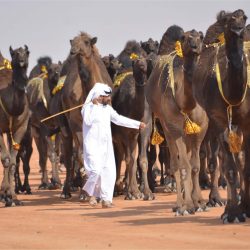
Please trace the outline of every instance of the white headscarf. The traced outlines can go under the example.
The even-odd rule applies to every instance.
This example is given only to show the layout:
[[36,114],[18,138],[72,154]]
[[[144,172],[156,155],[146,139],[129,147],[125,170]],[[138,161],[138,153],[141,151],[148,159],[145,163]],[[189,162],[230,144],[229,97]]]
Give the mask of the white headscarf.
[[90,102],[94,99],[97,98],[102,95],[103,96],[107,96],[111,94],[112,90],[107,84],[101,83],[96,83],[90,91],[86,99],[84,104],[86,104]]

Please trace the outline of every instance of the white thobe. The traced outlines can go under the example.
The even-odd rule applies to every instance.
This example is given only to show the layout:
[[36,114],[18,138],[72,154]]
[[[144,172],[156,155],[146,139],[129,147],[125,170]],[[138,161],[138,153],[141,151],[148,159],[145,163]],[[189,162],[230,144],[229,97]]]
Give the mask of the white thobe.
[[132,128],[139,129],[140,122],[123,116],[118,114],[110,105],[94,104],[91,102],[86,104],[82,110],[83,124],[83,159],[88,178],[86,183],[83,188],[88,194],[88,195],[98,197],[105,201],[112,201],[116,177],[116,171],[115,160],[112,141],[111,130],[111,121],[117,125]]

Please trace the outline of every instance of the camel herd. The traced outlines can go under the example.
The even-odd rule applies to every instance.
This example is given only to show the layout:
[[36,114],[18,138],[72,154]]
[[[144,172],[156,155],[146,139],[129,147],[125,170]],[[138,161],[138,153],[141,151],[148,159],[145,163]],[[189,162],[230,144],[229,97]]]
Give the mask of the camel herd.
[[[113,89],[112,98],[112,106],[120,114],[146,123],[146,128],[141,131],[116,126],[112,124],[112,134],[117,170],[117,175],[114,195],[124,194],[127,200],[138,199],[151,200],[155,198],[155,181],[152,168],[156,159],[156,144],[159,144],[159,158],[161,165],[161,184],[168,178],[175,178],[177,197],[173,210],[176,215],[186,215],[206,211],[208,206],[224,205],[218,190],[220,176],[226,180],[227,190],[227,199],[224,212],[221,218],[224,223],[244,222],[246,217],[250,217],[250,69],[250,25],[246,25],[247,17],[242,9],[231,12],[221,11],[217,16],[215,23],[209,26],[205,35],[201,32],[195,30],[185,31],[177,25],[170,26],[163,35],[160,43],[151,39],[144,42],[129,41],[117,57],[110,55],[101,58],[96,47],[97,38],[82,32],[71,40],[71,48],[68,56],[63,62],[53,63],[50,57],[39,58],[37,64],[27,77],[29,50],[28,45],[13,50],[10,46],[11,63],[0,54],[0,137],[1,159],[4,171],[0,194],[6,206],[22,205],[16,195],[21,192],[32,193],[29,183],[30,168],[29,163],[32,152],[32,138],[35,142],[39,153],[39,163],[41,174],[40,189],[62,189],[61,199],[70,199],[72,191],[80,190],[80,201],[88,198],[82,189],[87,177],[84,170],[83,160],[82,121],[80,108],[92,86],[98,81],[107,84]],[[211,189],[208,204],[202,196],[201,185],[208,185]],[[62,184],[59,175],[59,167],[61,161],[66,167],[66,178]],[[19,166],[22,161],[25,178],[23,184],[19,175]],[[47,169],[48,157],[52,166],[52,174],[50,179]],[[125,179],[121,174],[121,167],[124,160],[126,164]],[[205,172],[209,172],[209,184],[203,184],[207,179]],[[7,133],[7,147],[2,136]]]

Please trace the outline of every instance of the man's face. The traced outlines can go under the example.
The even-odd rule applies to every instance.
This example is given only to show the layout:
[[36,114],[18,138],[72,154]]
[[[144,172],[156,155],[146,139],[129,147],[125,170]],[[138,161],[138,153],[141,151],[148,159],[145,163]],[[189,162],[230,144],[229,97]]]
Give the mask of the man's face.
[[111,96],[110,95],[108,96],[101,96],[101,104],[103,104],[105,106],[109,104],[111,104]]

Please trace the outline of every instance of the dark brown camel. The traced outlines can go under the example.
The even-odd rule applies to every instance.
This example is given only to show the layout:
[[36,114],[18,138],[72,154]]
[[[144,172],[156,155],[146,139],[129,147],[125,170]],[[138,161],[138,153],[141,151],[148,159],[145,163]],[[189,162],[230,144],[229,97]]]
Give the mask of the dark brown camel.
[[[71,48],[69,58],[65,61],[61,76],[66,73],[66,77],[63,88],[60,94],[61,98],[60,104],[58,106],[65,110],[74,107],[83,103],[89,91],[96,82],[101,82],[112,86],[112,82],[103,62],[95,46],[97,39],[96,37],[92,38],[86,33],[82,32],[71,41]],[[80,165],[83,166],[82,157],[82,117],[79,109],[69,112],[64,116],[60,117],[61,121],[62,139],[64,163],[67,170],[66,179],[61,198],[67,198],[71,197],[70,191],[70,187],[72,180],[72,163],[73,139],[77,152],[77,157]],[[86,68],[81,68],[81,75],[85,77],[79,77],[79,55],[82,65]]]
[[121,68],[121,64],[117,58],[116,58],[111,54],[110,54],[107,56],[102,57],[102,61],[103,61],[112,81],[114,81],[114,80],[118,73]]
[[[147,75],[149,79],[149,77],[153,69],[156,66],[158,58],[157,52],[158,53],[159,44],[158,41],[155,41],[151,38],[149,38],[148,41],[142,42],[140,42],[141,47],[146,51],[147,55]],[[166,179],[164,178],[164,172],[167,172],[167,168],[169,168],[169,151],[168,149],[166,140],[163,141],[163,142],[159,144],[159,160],[161,168],[161,175],[160,184],[163,186]],[[150,144],[148,152],[148,178],[150,189],[154,192],[155,185],[156,185],[154,172],[152,169],[157,157],[156,152],[156,145],[154,145]],[[158,120],[159,119],[155,119],[154,124],[154,125],[157,129],[158,133],[160,134],[163,139],[164,137],[164,133]],[[165,171],[163,169],[163,163],[165,166]],[[142,133],[145,133],[145,130],[143,130]],[[170,175],[167,178],[171,179]],[[149,113],[147,116],[149,117]],[[148,129],[147,127],[146,130]]]
[[[145,112],[147,104],[144,91],[147,78],[147,68],[146,55],[145,51],[141,49],[138,43],[133,44],[133,50],[129,51],[137,54],[138,58],[131,62],[132,64],[133,74],[128,75],[122,80],[120,86],[115,91],[112,98],[112,103],[115,110],[119,113],[130,118],[145,121]],[[118,189],[121,184],[120,175],[120,167],[124,154],[126,162],[128,178],[126,199],[136,199],[141,198],[141,194],[138,188],[136,177],[137,166],[136,155],[136,149],[138,141],[139,132],[134,130],[113,125],[112,130],[117,168],[117,178],[116,185]],[[146,150],[148,145],[151,132],[151,119],[148,125],[149,129],[145,132],[149,131],[148,135],[140,133],[141,140],[139,142],[139,163],[142,173],[143,190],[142,190],[144,199],[148,200],[152,200],[154,197],[149,187],[147,177],[147,171],[148,167],[147,154]],[[129,55],[123,53],[122,58],[126,63],[124,66],[129,66]],[[147,138],[147,141],[144,141],[143,138]]]
[[[244,212],[250,218],[250,140],[249,127],[250,123],[249,116],[250,107],[249,109],[250,96],[249,87],[250,83],[249,76],[249,58],[250,54],[249,35],[249,31],[245,26],[247,18],[243,10],[238,10],[232,13],[228,13],[220,16],[221,30],[224,35],[224,40],[220,39],[215,43],[206,43],[206,46],[201,55],[199,64],[194,74],[193,85],[196,97],[199,103],[206,111],[209,117],[217,127],[223,153],[225,172],[228,193],[227,198],[227,204],[222,218],[223,222],[245,222]],[[238,172],[241,172],[236,163],[236,154],[233,153],[239,152],[242,138],[244,143],[243,148],[245,152],[245,163],[243,173],[244,181],[240,191],[241,201],[238,200],[237,184]],[[219,37],[210,25],[210,29],[207,32],[206,36],[210,36]]]
[[[24,192],[26,192],[26,194],[31,194],[31,191],[28,178],[30,171],[30,167],[29,163],[32,152],[33,151],[32,146],[32,142],[30,134],[31,132],[28,123],[28,127],[26,132],[20,144],[20,148],[18,151],[16,162],[15,179],[15,193]],[[13,73],[10,62],[2,56],[1,51],[0,54],[0,89],[5,88],[9,85],[13,84],[12,83],[12,73]],[[22,159],[23,164],[24,182],[22,185],[21,179],[19,173],[20,159]]]
[[[48,57],[43,58],[39,58],[38,63],[32,70],[30,74],[30,80],[28,84],[27,90],[30,108],[32,113],[31,114],[31,127],[32,137],[34,138],[39,154],[39,163],[42,175],[41,182],[38,189],[55,189],[61,187],[61,181],[59,177],[58,167],[59,161],[59,134],[58,136],[59,128],[53,123],[53,119],[45,123],[41,123],[41,119],[48,117],[50,114],[48,109],[51,99],[53,95],[52,92],[54,87],[56,86],[59,79],[61,68],[61,64],[53,64],[51,59]],[[52,177],[50,182],[48,178],[47,167],[47,160],[49,156],[52,167]]]
[[[201,50],[203,35],[194,30],[185,33],[179,26],[171,26],[163,36],[160,44],[159,51],[160,58],[149,79],[146,91],[146,96],[150,106],[155,116],[159,118],[166,138],[168,143],[170,154],[170,163],[171,173],[175,176],[177,187],[177,215],[194,213],[195,209],[205,209],[205,204],[201,195],[199,184],[199,175],[200,163],[199,152],[201,143],[206,133],[208,121],[206,114],[195,101],[192,94],[192,75],[198,59],[199,54]],[[192,134],[183,131],[187,129],[187,120],[190,119],[199,125],[201,129],[200,133]],[[182,184],[184,189],[184,198],[181,193]],[[183,54],[181,53],[181,47]]]
[[[14,175],[16,163],[16,158],[21,141],[27,128],[29,115],[28,102],[25,92],[25,88],[28,80],[26,73],[27,73],[29,52],[28,48],[25,44],[24,48],[20,48],[13,50],[10,46],[10,52],[12,60],[11,64],[13,71],[12,80],[12,84],[8,84],[8,86],[0,91],[0,121],[1,119],[0,128],[1,132],[0,137],[1,159],[4,169],[4,175],[1,187],[1,196],[4,198],[6,206],[20,205],[22,203],[17,200],[14,190]],[[6,147],[4,142],[3,133],[7,133],[8,141],[10,147],[9,151]]]

